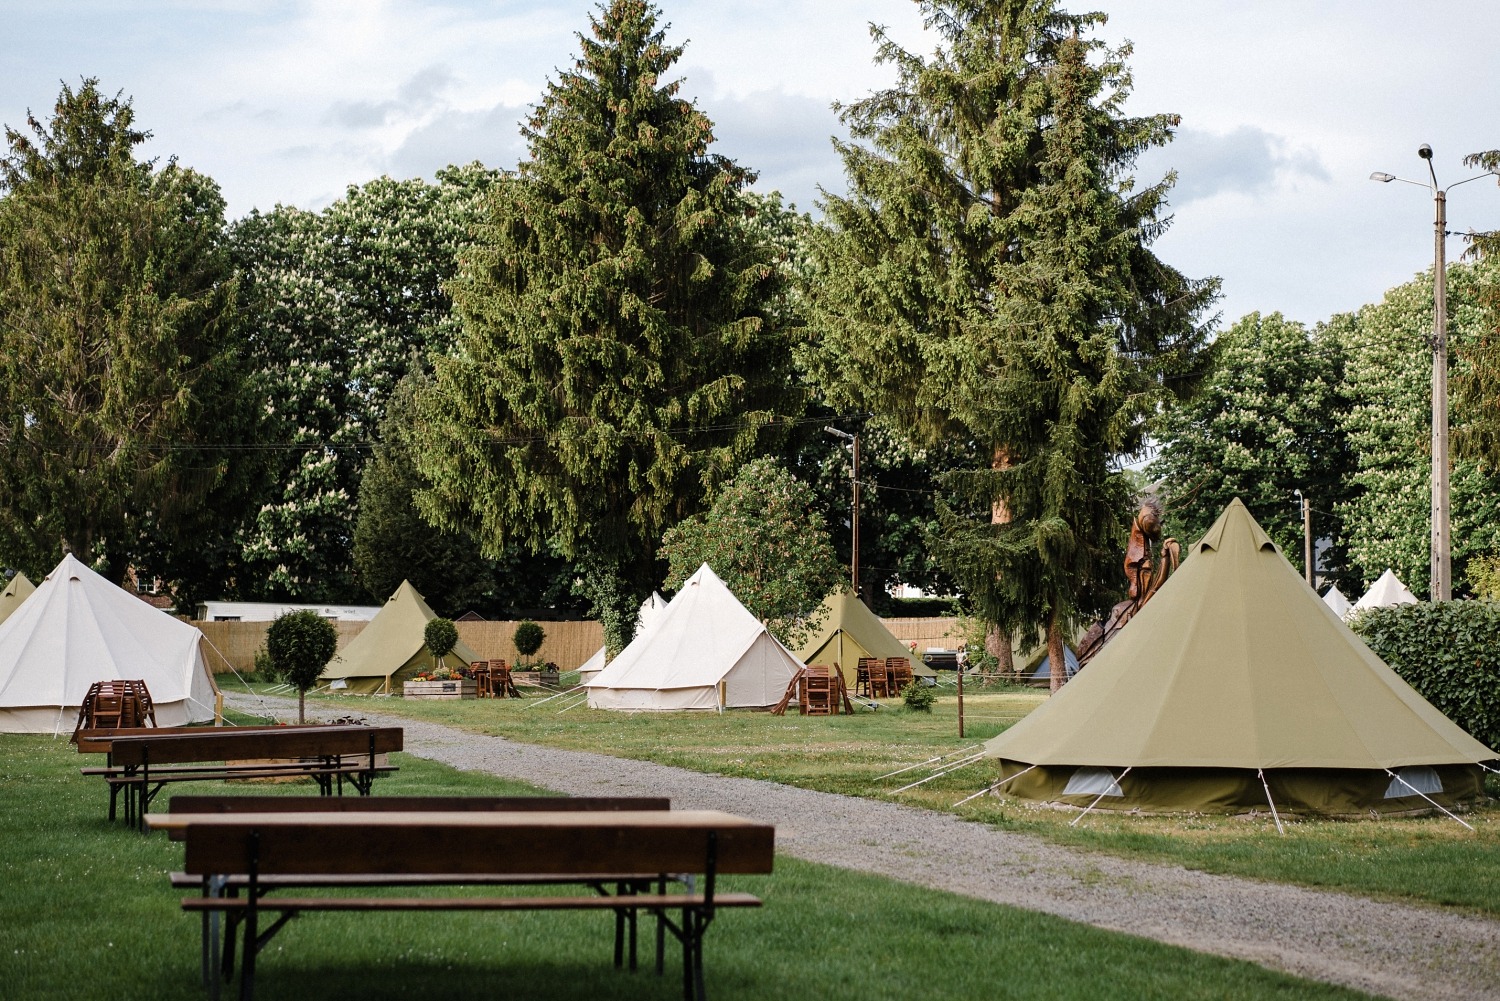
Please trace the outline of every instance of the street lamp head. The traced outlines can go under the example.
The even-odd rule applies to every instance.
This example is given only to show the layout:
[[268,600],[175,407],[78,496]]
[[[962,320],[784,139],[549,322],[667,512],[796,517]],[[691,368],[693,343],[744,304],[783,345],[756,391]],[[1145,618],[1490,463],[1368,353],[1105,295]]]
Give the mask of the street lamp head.
[[1376,171],[1370,174],[1370,180],[1385,183],[1389,183],[1397,178],[1393,175],[1388,173]]
[[1417,151],[1419,157],[1425,160],[1431,160],[1433,157],[1433,152],[1431,146],[1427,144],[1422,144]]

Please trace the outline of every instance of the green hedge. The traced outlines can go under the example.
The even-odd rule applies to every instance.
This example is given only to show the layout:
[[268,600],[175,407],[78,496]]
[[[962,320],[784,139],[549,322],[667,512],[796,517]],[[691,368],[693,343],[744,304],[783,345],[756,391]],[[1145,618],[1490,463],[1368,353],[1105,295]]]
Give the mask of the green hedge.
[[1500,601],[1454,601],[1439,603],[1423,603],[1368,610],[1355,617],[1350,625],[1373,650],[1434,706],[1491,749],[1500,749]]

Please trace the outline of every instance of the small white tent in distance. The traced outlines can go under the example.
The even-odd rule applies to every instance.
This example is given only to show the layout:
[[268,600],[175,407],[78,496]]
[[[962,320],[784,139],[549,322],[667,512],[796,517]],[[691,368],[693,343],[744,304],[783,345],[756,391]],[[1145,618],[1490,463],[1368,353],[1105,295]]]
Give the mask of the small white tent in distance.
[[1416,597],[1393,572],[1389,567],[1371,586],[1367,592],[1353,605],[1350,615],[1367,609],[1417,603]]
[[[667,606],[667,601],[658,592],[654,592],[642,602],[639,610],[634,638],[640,638],[648,632],[659,615]],[[580,683],[586,685],[606,666],[606,647],[601,646],[592,656],[579,667]]]
[[590,708],[648,711],[731,708],[765,708],[777,703],[803,665],[741,603],[706,563],[688,579],[645,634],[637,637],[586,686]]
[[201,631],[144,602],[98,575],[70,554],[0,626],[0,732],[62,733],[71,731],[84,696],[95,681],[143,679],[153,701],[157,723],[162,727],[213,720],[217,690],[201,651]]

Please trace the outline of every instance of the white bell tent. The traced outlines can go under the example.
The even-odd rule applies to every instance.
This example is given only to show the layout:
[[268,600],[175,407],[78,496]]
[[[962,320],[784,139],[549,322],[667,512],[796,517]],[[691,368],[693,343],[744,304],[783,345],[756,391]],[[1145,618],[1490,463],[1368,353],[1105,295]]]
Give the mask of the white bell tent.
[[[640,638],[648,632],[655,620],[667,605],[667,600],[654,591],[640,606],[634,638]],[[580,684],[587,684],[606,666],[606,647],[602,646],[579,668],[580,676]]]
[[1346,619],[1354,606],[1336,585],[1332,585],[1323,596],[1323,602],[1341,619]]
[[687,582],[643,634],[638,636],[587,685],[589,707],[623,710],[666,710],[770,707],[778,702],[803,664],[744,607],[719,577],[705,563]]
[[202,633],[104,579],[69,554],[0,626],[0,732],[66,733],[72,731],[82,700],[93,682],[142,679],[151,695],[158,726],[175,726],[214,719],[217,688],[201,652]]
[[1418,603],[1416,597],[1394,573],[1392,569],[1387,569],[1371,586],[1367,592],[1356,602],[1351,610],[1351,615],[1368,609]]

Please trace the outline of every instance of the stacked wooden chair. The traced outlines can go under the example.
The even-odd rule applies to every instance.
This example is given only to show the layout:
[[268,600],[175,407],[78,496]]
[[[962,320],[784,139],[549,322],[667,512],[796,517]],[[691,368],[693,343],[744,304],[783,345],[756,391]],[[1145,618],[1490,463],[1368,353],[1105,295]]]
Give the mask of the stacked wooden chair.
[[506,661],[502,659],[488,661],[490,677],[491,697],[499,698],[508,697],[518,699],[522,697],[513,680],[510,669]]
[[157,726],[152,699],[144,680],[104,680],[91,684],[83,699],[75,726],[74,737],[82,730],[151,727]]
[[487,661],[476,661],[471,663],[470,669],[476,683],[476,698],[493,698],[493,693],[491,673]]
[[886,662],[886,669],[891,696],[896,696],[908,685],[912,683],[913,675],[910,659],[906,657],[891,657]]
[[808,666],[802,673],[801,696],[801,710],[803,715],[817,715],[824,716],[834,714],[834,686],[830,668],[826,665],[817,664]]

